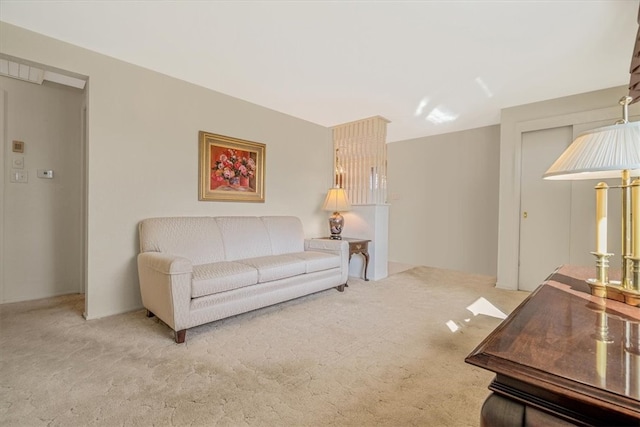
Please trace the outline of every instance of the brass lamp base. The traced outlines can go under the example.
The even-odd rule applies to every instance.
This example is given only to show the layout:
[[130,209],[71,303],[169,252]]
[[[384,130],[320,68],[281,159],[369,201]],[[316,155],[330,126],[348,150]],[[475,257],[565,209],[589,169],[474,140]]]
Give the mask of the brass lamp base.
[[[640,307],[640,291],[624,287],[622,283],[618,281],[608,281],[608,259],[612,254],[591,253],[597,257],[596,266],[598,279],[587,279],[587,283],[590,288],[591,294],[598,297],[619,301],[631,306]],[[638,283],[638,277],[640,269],[640,258],[629,258],[633,264],[633,275],[634,283]]]
[[640,292],[632,290],[624,289],[619,282],[613,282],[605,284],[600,283],[595,279],[588,279],[587,282],[591,289],[591,294],[598,297],[619,301],[631,306],[640,307]]

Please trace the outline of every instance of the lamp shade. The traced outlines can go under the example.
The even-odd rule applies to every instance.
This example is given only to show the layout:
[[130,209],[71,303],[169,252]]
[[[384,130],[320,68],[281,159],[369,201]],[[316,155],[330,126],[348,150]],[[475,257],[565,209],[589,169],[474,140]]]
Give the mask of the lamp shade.
[[328,191],[325,201],[323,205],[323,210],[328,211],[334,212],[347,211],[351,209],[351,205],[350,204],[345,190],[341,188],[333,188]]
[[544,179],[559,180],[571,180],[619,178],[621,170],[628,170],[631,176],[640,176],[640,122],[628,122],[599,128],[580,134],[547,171],[543,176]]

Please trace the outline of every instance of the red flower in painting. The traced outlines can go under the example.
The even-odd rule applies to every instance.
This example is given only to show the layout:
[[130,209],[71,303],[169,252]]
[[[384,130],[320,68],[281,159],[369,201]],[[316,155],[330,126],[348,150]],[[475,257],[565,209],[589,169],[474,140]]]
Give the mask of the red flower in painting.
[[230,180],[241,177],[248,178],[254,178],[256,166],[253,158],[238,155],[237,151],[232,149],[227,149],[225,153],[220,155],[218,159],[215,161],[215,165],[212,169],[212,176],[215,176],[216,181]]

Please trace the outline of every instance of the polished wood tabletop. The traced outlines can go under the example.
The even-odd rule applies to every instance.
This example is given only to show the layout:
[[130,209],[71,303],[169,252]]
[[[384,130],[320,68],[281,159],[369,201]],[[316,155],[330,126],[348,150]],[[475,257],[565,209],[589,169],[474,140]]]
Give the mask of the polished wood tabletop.
[[497,376],[490,389],[525,403],[556,413],[565,413],[566,419],[588,421],[606,418],[625,424],[640,425],[640,309],[620,302],[591,296],[585,279],[595,276],[595,268],[563,266],[555,272],[539,287],[493,332],[467,357],[466,362],[495,372]]

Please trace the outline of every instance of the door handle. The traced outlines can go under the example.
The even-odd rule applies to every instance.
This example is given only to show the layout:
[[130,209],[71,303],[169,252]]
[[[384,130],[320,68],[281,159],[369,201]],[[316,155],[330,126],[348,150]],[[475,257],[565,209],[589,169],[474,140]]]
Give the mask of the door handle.
[[526,218],[528,217],[528,213],[529,212],[525,211],[523,213],[523,218],[527,219]]

